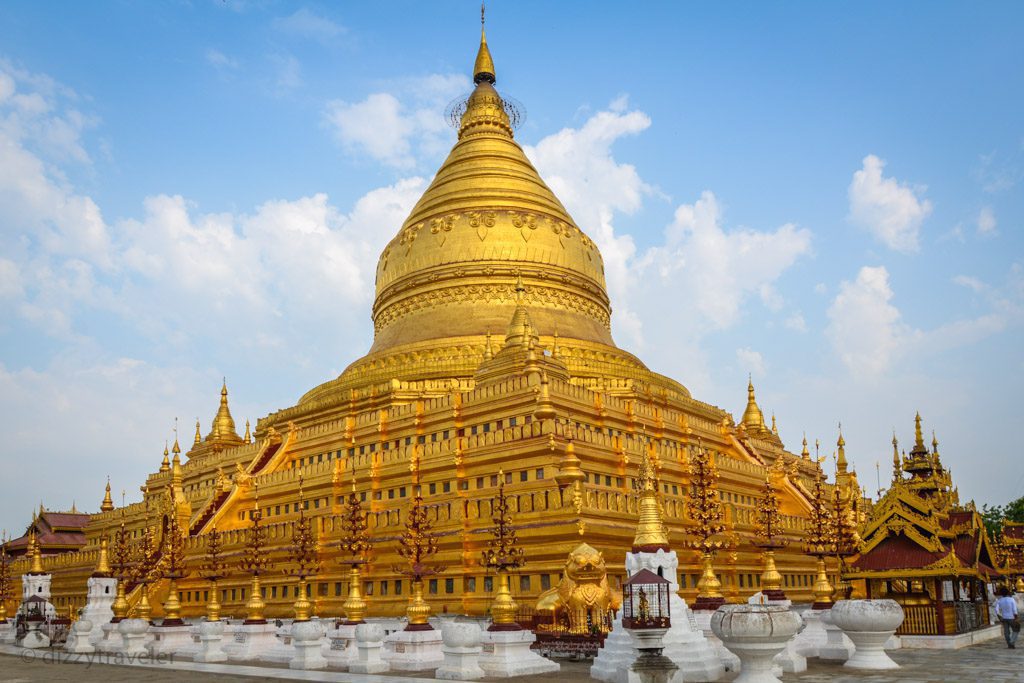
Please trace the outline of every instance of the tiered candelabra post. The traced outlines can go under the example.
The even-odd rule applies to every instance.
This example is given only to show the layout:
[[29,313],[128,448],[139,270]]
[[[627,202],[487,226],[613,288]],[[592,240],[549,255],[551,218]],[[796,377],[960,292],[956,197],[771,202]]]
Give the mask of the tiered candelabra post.
[[8,539],[5,530],[0,537],[0,624],[7,624],[7,602],[10,598],[11,583],[10,558],[6,551],[6,546]]
[[152,609],[148,596],[149,585],[159,568],[156,563],[156,555],[158,548],[155,538],[155,531],[151,524],[150,516],[147,511],[145,526],[142,536],[135,545],[130,564],[128,577],[131,582],[140,585],[140,597],[139,602],[135,609],[135,617],[147,621],[151,619]]
[[312,519],[305,515],[305,504],[303,492],[303,478],[300,473],[299,480],[299,518],[293,524],[292,532],[291,559],[293,566],[285,571],[296,578],[298,585],[298,594],[293,605],[294,615],[294,621],[298,622],[309,621],[312,606],[307,594],[308,577],[317,573],[321,565],[318,555],[317,541],[312,526]]
[[782,588],[782,577],[776,567],[774,557],[776,550],[786,546],[789,542],[781,538],[782,520],[779,510],[779,497],[771,481],[771,473],[765,477],[764,494],[757,504],[755,521],[756,535],[754,545],[762,549],[764,556],[764,567],[761,577],[761,591],[768,600],[785,600],[786,596]]
[[221,606],[218,596],[218,581],[226,576],[228,567],[223,557],[222,542],[221,536],[215,525],[206,536],[205,558],[200,568],[200,575],[205,579],[210,582],[209,597],[206,608],[206,621],[215,622],[220,620],[220,610]]
[[438,552],[437,538],[428,516],[428,512],[424,504],[419,478],[419,461],[418,452],[414,452],[410,466],[413,476],[413,495],[406,515],[405,528],[399,540],[398,554],[407,561],[407,567],[395,567],[396,572],[409,577],[412,583],[407,612],[408,623],[405,630],[410,631],[419,631],[432,630],[429,620],[431,609],[423,596],[423,579],[428,576],[435,575],[443,571],[443,567],[429,565],[428,560]]
[[266,624],[264,612],[266,606],[261,594],[260,576],[268,572],[271,566],[266,536],[266,528],[261,525],[262,513],[259,506],[258,489],[255,489],[255,503],[245,548],[245,553],[239,564],[241,570],[251,575],[250,596],[246,604],[247,615],[244,624]]
[[854,493],[851,489],[844,490],[837,481],[833,493],[833,533],[835,545],[834,553],[838,563],[838,585],[835,594],[836,599],[848,598],[852,592],[852,586],[844,577],[846,570],[846,559],[858,553],[863,544],[857,528],[857,514],[854,504]]
[[163,604],[164,616],[161,626],[179,626],[184,624],[180,614],[181,606],[179,592],[177,586],[177,581],[187,575],[184,549],[185,535],[177,516],[174,503],[173,492],[168,488],[169,511],[162,541],[162,551],[158,571],[162,577],[169,581],[167,598]]
[[112,554],[112,571],[117,581],[115,599],[111,607],[113,614],[112,623],[116,623],[127,617],[129,606],[126,595],[126,585],[131,576],[132,552],[129,534],[125,528],[124,511],[122,507],[122,519],[118,529],[114,532]]
[[828,579],[824,557],[835,552],[836,548],[833,512],[824,487],[824,474],[819,468],[812,491],[810,514],[808,518],[807,531],[804,548],[806,553],[817,558],[817,573],[813,589],[814,609],[828,609],[832,604],[832,595],[834,590]]
[[491,609],[492,623],[488,630],[493,631],[511,631],[522,630],[516,619],[517,606],[511,595],[509,584],[509,572],[522,566],[525,562],[524,550],[517,546],[517,534],[512,525],[512,516],[508,498],[504,490],[504,472],[499,470],[499,483],[497,495],[492,498],[492,520],[494,524],[490,529],[491,536],[486,550],[482,551],[483,565],[496,571],[498,582],[497,592]]
[[729,546],[727,541],[714,539],[725,531],[722,506],[716,484],[719,475],[712,454],[699,443],[696,448],[691,450],[689,460],[690,485],[691,489],[687,504],[689,515],[696,525],[692,532],[696,539],[688,541],[687,545],[701,553],[702,573],[697,586],[698,594],[694,609],[714,610],[725,602],[721,589],[721,583],[714,572],[713,561],[716,551]]
[[348,555],[340,561],[350,565],[348,597],[343,605],[346,616],[345,624],[354,625],[364,623],[367,607],[361,588],[361,566],[367,562],[369,554],[372,549],[372,543],[367,532],[368,526],[366,515],[356,490],[355,476],[353,471],[351,490],[347,498],[344,512],[342,518],[340,546],[343,555]]

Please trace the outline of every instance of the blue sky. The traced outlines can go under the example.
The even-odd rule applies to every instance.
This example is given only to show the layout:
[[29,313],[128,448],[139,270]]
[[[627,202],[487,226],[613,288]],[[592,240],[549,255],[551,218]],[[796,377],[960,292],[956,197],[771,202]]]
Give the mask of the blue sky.
[[[617,342],[706,400],[740,415],[750,372],[763,409],[777,414],[783,440],[796,452],[804,432],[831,454],[841,420],[850,455],[869,490],[878,460],[886,483],[892,430],[909,449],[915,409],[936,432],[963,498],[1000,504],[1024,492],[1024,465],[1015,441],[1024,382],[1024,244],[1024,106],[1020,3],[655,3],[492,2],[487,28],[501,92],[521,101],[529,115],[516,136],[584,230],[598,241],[607,260]],[[369,347],[373,263],[447,152],[454,135],[442,120],[446,103],[468,91],[480,24],[476,3],[199,2],[2,3],[0,13],[0,421],[6,440],[0,459],[8,482],[47,482],[7,488],[0,498],[0,527],[21,528],[35,506],[96,508],[108,473],[116,490],[135,488],[157,465],[176,416],[188,436],[198,415],[207,431],[225,374],[238,423],[290,405],[307,389],[337,374]]]

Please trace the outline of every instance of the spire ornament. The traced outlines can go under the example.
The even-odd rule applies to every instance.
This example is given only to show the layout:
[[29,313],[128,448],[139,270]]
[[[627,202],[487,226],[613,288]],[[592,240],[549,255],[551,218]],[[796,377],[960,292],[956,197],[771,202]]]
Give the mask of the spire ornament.
[[728,546],[728,542],[714,539],[725,531],[722,506],[716,484],[719,475],[711,453],[699,441],[696,448],[691,448],[689,460],[689,471],[691,479],[691,490],[687,502],[688,513],[696,526],[693,532],[697,539],[688,541],[686,545],[701,552],[702,574],[698,583],[698,595],[694,609],[715,610],[725,602],[721,589],[721,583],[714,573],[713,564],[714,555],[718,550]]
[[343,554],[348,555],[348,559],[343,559],[339,561],[350,566],[349,594],[343,606],[346,616],[345,624],[351,625],[364,624],[367,606],[361,591],[360,569],[368,560],[368,556],[372,548],[372,542],[368,534],[368,524],[365,512],[362,507],[361,500],[356,491],[356,480],[353,466],[351,489],[342,515],[340,549]]
[[833,588],[828,579],[824,557],[835,552],[836,548],[833,514],[824,486],[824,474],[819,467],[812,492],[810,511],[805,539],[805,553],[817,557],[817,574],[813,590],[814,600],[813,609],[828,609],[832,604]]
[[292,543],[290,551],[293,567],[285,572],[298,579],[298,596],[293,605],[295,622],[309,621],[310,617],[311,604],[308,598],[308,577],[317,573],[321,565],[318,555],[317,540],[311,525],[311,519],[305,515],[305,502],[303,494],[303,477],[300,472],[299,481],[299,519],[293,522],[292,535]]
[[757,503],[755,520],[756,538],[753,545],[762,549],[764,556],[764,569],[761,575],[761,590],[768,600],[785,600],[786,596],[782,588],[782,576],[777,570],[774,559],[775,551],[789,544],[781,538],[782,528],[782,519],[779,509],[780,503],[778,495],[771,481],[771,474],[765,478],[762,498]]
[[109,512],[114,510],[114,505],[111,496],[111,490],[109,477],[108,475],[104,497],[101,503],[100,510],[102,512]]
[[492,623],[488,631],[499,631],[522,630],[515,618],[517,607],[511,596],[509,585],[509,572],[523,566],[525,559],[524,550],[517,545],[517,534],[512,524],[511,507],[504,490],[505,477],[503,470],[499,470],[498,477],[499,482],[497,495],[492,498],[492,525],[486,551],[482,551],[482,562],[485,567],[495,570],[498,580],[497,592],[491,608]]
[[223,556],[221,535],[215,525],[206,536],[206,541],[204,561],[199,569],[200,576],[210,582],[209,597],[206,608],[206,621],[220,621],[219,613],[221,606],[218,597],[218,581],[226,576],[228,568]]
[[115,600],[112,604],[113,617],[110,623],[116,623],[127,617],[129,607],[126,597],[126,585],[131,575],[132,551],[130,543],[130,535],[125,527],[124,509],[122,505],[121,520],[120,524],[113,536],[112,571],[117,580]]
[[652,444],[646,438],[635,486],[637,490],[639,513],[636,531],[632,547],[632,553],[648,552],[653,553],[660,549],[666,552],[670,550],[659,499],[659,480],[651,452]]
[[250,597],[246,604],[247,614],[244,624],[265,624],[266,620],[263,613],[266,606],[261,596],[260,576],[268,572],[271,566],[267,545],[266,528],[261,525],[262,513],[259,507],[258,486],[254,481],[253,486],[255,499],[254,508],[251,512],[251,523],[248,529],[248,534],[245,547],[245,553],[239,564],[241,570],[251,575]]
[[410,501],[406,517],[405,528],[399,540],[397,554],[406,560],[408,567],[393,567],[396,572],[410,578],[412,583],[412,591],[406,612],[408,621],[405,631],[434,630],[428,620],[432,610],[423,597],[423,577],[437,574],[443,571],[444,567],[429,565],[428,560],[438,552],[437,537],[432,528],[422,496],[422,491],[419,481],[418,460],[414,458],[412,476],[414,495]]
[[[171,626],[180,626],[184,624],[180,616],[181,604],[176,582],[187,575],[184,545],[185,535],[175,510],[175,498],[173,489],[168,486],[167,499],[169,512],[163,534],[160,559],[155,572],[161,577],[169,581],[167,600],[163,603],[164,617],[160,625],[164,627]],[[176,461],[176,467],[180,464]]]

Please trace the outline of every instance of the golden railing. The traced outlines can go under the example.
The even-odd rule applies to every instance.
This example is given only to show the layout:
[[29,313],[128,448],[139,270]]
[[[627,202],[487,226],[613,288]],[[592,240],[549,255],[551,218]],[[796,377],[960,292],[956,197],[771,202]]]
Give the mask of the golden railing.
[[904,621],[896,631],[896,635],[938,635],[936,606],[932,605],[903,605]]

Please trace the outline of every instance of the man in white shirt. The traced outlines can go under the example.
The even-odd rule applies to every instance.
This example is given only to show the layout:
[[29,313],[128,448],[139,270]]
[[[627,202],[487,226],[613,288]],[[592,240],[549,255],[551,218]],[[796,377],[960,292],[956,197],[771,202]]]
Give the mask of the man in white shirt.
[[1003,634],[1009,649],[1015,649],[1015,643],[1019,634],[1019,630],[1014,630],[1012,626],[1017,623],[1018,615],[1018,611],[1016,603],[1006,587],[1001,587],[998,592],[1000,596],[995,605],[996,616],[999,618],[1003,628]]

